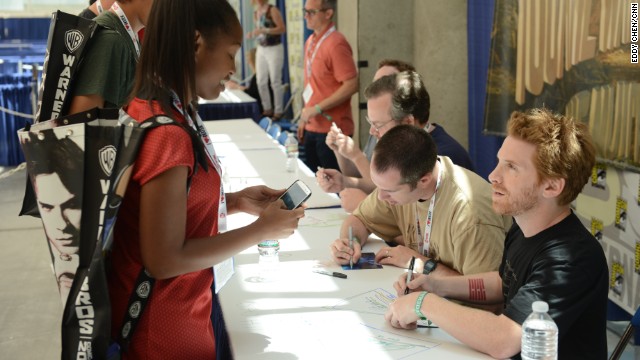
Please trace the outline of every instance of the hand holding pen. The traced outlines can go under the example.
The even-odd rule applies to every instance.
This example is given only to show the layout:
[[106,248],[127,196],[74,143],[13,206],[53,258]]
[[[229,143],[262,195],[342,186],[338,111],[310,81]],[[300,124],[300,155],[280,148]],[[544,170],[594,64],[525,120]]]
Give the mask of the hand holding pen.
[[354,233],[355,229],[353,229],[352,243],[351,244],[348,238],[347,239],[348,235],[341,233],[340,237],[335,240],[330,246],[330,250],[332,255],[332,259],[339,265],[344,265],[357,264],[361,256],[361,247],[356,233]]
[[[354,247],[353,249],[353,237],[352,226],[349,226],[348,230],[349,246],[353,253]],[[353,254],[350,256],[349,265],[350,263],[350,268],[353,269]]]
[[[415,263],[415,256],[412,256],[407,273],[407,277],[406,282],[407,284],[411,281],[412,275],[414,269]],[[408,286],[407,286],[404,291],[404,293],[405,295],[409,294],[410,290]]]
[[317,170],[316,174],[319,179],[321,178],[326,181],[330,181],[331,179],[323,167],[319,166],[317,166]]
[[334,151],[338,151],[337,140],[338,136],[342,133],[335,123],[332,123],[331,127],[326,136],[325,141],[326,145],[332,150]]
[[342,174],[338,170],[332,169],[325,169],[321,167],[318,167],[318,171],[316,173],[316,178],[320,187],[321,187],[323,191],[330,193],[338,193],[344,189],[344,183]]

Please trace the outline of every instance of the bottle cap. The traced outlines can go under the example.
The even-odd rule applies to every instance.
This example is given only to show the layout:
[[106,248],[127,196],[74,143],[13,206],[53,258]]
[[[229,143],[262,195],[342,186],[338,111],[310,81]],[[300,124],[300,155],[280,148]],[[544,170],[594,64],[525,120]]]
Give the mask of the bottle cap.
[[532,303],[532,310],[535,312],[547,312],[549,309],[549,307],[547,303],[543,301],[536,301]]

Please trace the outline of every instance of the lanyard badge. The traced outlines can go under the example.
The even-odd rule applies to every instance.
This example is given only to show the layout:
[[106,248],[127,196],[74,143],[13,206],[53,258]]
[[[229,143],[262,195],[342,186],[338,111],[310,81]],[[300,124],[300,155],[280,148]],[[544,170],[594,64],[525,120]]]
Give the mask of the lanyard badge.
[[434,193],[430,200],[429,208],[427,212],[427,216],[425,222],[424,239],[420,242],[422,237],[421,232],[421,226],[418,213],[418,206],[417,201],[415,206],[416,222],[416,226],[417,240],[419,243],[419,252],[424,256],[429,257],[430,240],[432,229],[433,211],[434,213],[435,201],[437,192],[441,184],[442,168],[441,169],[442,164],[438,164],[438,175],[436,184],[436,188]]
[[226,221],[227,214],[226,199],[222,182],[223,176],[221,164],[206,130],[202,121],[202,120],[196,111],[195,113],[195,122],[191,117],[187,111],[185,111],[177,95],[172,90],[171,95],[173,107],[186,119],[190,127],[192,127],[199,135],[205,145],[205,151],[219,176],[221,182],[219,192],[220,190],[218,213],[218,233],[226,231]]
[[127,17],[123,10],[120,7],[117,1],[113,3],[111,8],[116,14],[120,20],[125,29],[129,35],[133,43],[136,53],[136,58],[139,58],[140,54],[140,46],[139,39],[137,35],[133,30]]

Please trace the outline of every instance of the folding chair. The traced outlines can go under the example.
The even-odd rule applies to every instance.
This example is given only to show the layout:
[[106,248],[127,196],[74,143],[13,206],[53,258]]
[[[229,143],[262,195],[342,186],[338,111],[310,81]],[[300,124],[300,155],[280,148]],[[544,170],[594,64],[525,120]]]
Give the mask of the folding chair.
[[270,118],[268,117],[264,117],[259,121],[259,125],[263,130],[268,131],[268,130],[271,126],[272,122]]
[[636,311],[630,322],[620,338],[620,339],[608,360],[618,360],[621,356],[625,348],[629,342],[633,334],[635,327],[635,331],[640,331],[640,306]]
[[278,139],[278,136],[279,138],[281,131],[281,126],[275,123],[272,123],[268,130],[267,131],[270,136],[274,139]]
[[279,144],[284,146],[289,134],[289,132],[287,131],[282,131],[280,135],[277,139],[279,143]]

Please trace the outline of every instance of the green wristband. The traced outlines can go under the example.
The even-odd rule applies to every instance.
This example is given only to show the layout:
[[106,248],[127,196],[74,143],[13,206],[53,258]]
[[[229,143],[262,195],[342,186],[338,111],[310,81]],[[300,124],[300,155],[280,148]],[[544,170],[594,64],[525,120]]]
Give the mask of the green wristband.
[[422,320],[427,320],[426,316],[421,312],[421,307],[424,299],[428,292],[424,291],[422,291],[419,295],[416,301],[415,307],[414,309],[417,316]]
[[315,110],[316,110],[318,115],[321,115],[325,117],[328,121],[333,122],[332,117],[329,115],[323,112],[321,108],[317,103],[315,106]]

